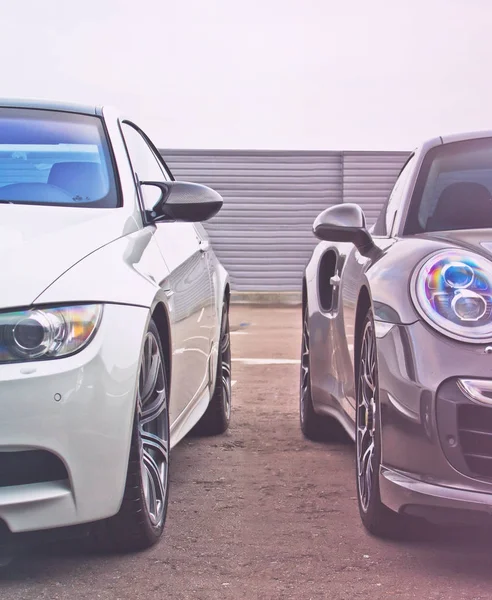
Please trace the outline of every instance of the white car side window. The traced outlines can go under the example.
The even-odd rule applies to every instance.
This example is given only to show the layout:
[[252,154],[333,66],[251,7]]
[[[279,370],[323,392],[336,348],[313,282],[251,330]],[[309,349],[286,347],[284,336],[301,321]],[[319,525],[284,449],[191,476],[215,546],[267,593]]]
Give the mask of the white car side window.
[[[169,180],[164,170],[146,141],[139,132],[130,125],[123,123],[122,126],[123,131],[133,169],[139,181],[157,181],[164,182]],[[149,186],[145,189],[142,185],[142,191],[144,206],[145,210],[150,210],[155,204],[159,195],[158,191]]]

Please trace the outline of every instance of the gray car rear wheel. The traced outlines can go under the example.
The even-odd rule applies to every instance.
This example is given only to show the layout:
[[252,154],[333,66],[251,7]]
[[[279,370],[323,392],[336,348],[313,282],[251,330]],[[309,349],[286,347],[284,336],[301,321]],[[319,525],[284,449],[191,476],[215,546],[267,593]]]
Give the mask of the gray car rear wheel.
[[315,441],[339,441],[346,440],[346,436],[342,429],[341,425],[333,418],[326,416],[317,414],[314,409],[311,386],[310,353],[310,342],[308,318],[308,309],[307,303],[303,310],[303,318],[302,333],[299,402],[300,428],[303,434],[306,438]]

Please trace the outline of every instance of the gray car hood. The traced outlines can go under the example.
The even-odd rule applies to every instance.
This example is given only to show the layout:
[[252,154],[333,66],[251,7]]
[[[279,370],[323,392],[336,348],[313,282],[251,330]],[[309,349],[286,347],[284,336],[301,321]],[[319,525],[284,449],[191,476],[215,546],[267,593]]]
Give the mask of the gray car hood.
[[429,233],[417,236],[424,239],[433,240],[460,247],[483,255],[488,258],[492,258],[492,229],[488,228],[487,229],[471,230],[464,230],[437,232]]

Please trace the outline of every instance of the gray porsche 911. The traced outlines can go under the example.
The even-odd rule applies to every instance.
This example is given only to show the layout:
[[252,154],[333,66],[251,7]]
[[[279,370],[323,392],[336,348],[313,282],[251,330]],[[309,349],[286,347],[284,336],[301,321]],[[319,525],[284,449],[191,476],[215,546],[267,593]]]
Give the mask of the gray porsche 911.
[[368,231],[362,209],[354,204],[337,204],[318,215],[312,230],[320,240],[305,271],[303,282],[303,329],[301,367],[300,420],[303,433],[309,438],[337,436],[340,423],[356,443],[356,477],[360,514],[364,525],[373,535],[393,535],[408,515],[420,516],[432,521],[454,522],[492,514],[492,131],[432,139],[410,154],[375,225]]

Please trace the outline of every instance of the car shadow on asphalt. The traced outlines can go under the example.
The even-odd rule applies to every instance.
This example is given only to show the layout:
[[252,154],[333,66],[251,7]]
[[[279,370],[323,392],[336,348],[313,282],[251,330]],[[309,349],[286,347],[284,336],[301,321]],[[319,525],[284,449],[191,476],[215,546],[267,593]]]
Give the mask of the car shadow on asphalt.
[[[430,550],[435,550],[435,557],[438,561],[439,551],[449,552],[451,547],[454,553],[465,556],[483,554],[485,558],[492,557],[492,518],[481,514],[474,519],[472,514],[469,524],[458,524],[453,522],[445,524],[433,524],[422,518],[410,516],[405,516],[405,524],[401,530],[395,533],[394,537],[384,541],[389,544],[397,543],[399,547],[406,546],[416,548],[420,547]],[[324,447],[331,452],[341,452],[355,462],[355,447],[354,443],[345,432],[341,432],[336,440],[330,439],[319,439],[308,443],[322,448]]]
[[[394,546],[396,552],[412,549],[412,554],[417,557],[421,552],[422,568],[430,569],[435,573],[449,572],[457,569],[486,582],[492,581],[491,559],[492,555],[492,522],[478,526],[436,526],[416,518],[412,518],[403,535],[399,535],[394,538],[379,542],[389,547]],[[94,576],[96,571],[124,568],[126,562],[133,563],[143,553],[129,554],[98,552],[88,548],[80,539],[43,545],[22,553],[9,564],[0,568],[0,583],[18,582],[49,583],[58,578],[63,579],[76,573],[79,577],[85,573]],[[305,444],[345,455],[351,461],[353,457],[353,442],[346,436],[342,435],[338,441],[319,440],[315,442],[305,440]],[[179,475],[179,460],[171,464],[171,482]],[[188,440],[191,444],[200,443],[200,439],[189,435]],[[359,527],[358,523],[354,522],[352,527]],[[179,453],[181,449],[177,448],[174,452]]]
[[[7,564],[3,564],[4,557],[0,554],[0,583],[5,582],[34,581],[38,583],[44,581],[51,581],[57,577],[70,576],[72,571],[80,574],[81,569],[93,574],[95,564],[101,569],[101,564],[110,567],[122,561],[125,557],[131,561],[145,554],[145,551],[130,553],[126,553],[114,551],[98,550],[84,538],[76,538],[69,540],[40,544],[28,549],[21,550],[13,555],[5,557]],[[171,486],[177,474],[179,467],[174,463],[179,461],[171,461],[170,470],[170,476]],[[173,450],[174,455],[178,454],[184,450],[178,447]],[[160,542],[165,544],[165,538]]]

